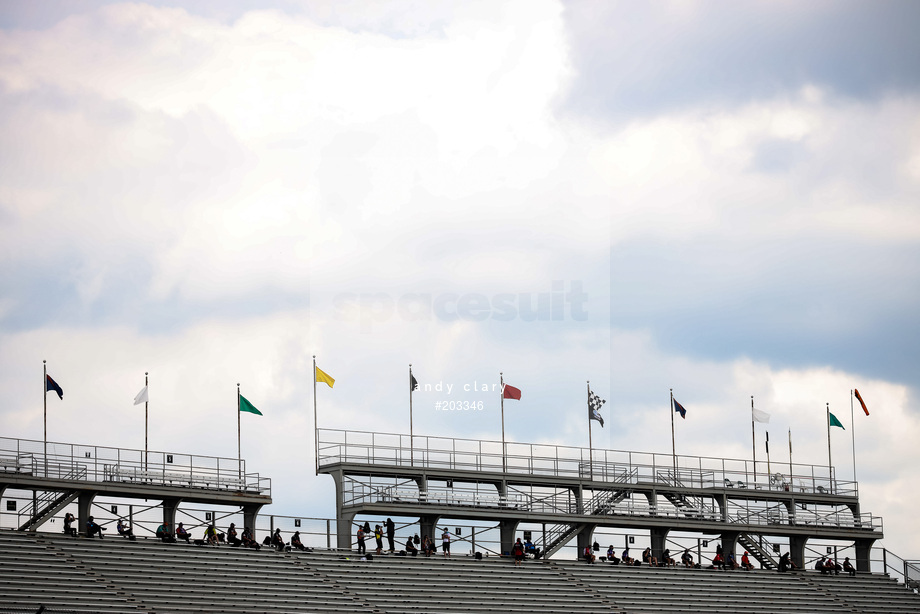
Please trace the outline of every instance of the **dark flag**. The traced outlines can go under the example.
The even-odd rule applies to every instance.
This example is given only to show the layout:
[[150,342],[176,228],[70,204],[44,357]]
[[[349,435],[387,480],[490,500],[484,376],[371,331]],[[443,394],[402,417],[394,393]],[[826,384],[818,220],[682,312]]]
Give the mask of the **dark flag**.
[[604,421],[599,411],[602,405],[606,403],[606,400],[602,399],[593,392],[589,392],[588,404],[589,412],[589,420],[593,419],[599,421],[602,428],[604,425]]
[[673,399],[674,407],[674,411],[681,415],[682,419],[686,419],[686,409],[675,399]]
[[45,392],[50,391],[56,392],[61,400],[63,399],[63,393],[62,389],[50,376],[46,374],[46,381]]
[[417,381],[415,377],[410,372],[410,391],[418,390],[419,386]]

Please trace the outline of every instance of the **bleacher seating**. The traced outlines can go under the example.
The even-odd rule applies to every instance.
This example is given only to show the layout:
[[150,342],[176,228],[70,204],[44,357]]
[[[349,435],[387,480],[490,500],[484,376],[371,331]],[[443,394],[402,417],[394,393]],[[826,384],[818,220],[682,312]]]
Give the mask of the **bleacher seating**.
[[879,574],[824,576],[812,571],[780,574],[774,571],[731,571],[614,566],[570,561],[529,561],[519,568],[511,560],[488,557],[480,561],[465,555],[422,557],[375,556],[371,562],[344,551],[276,552],[265,546],[259,551],[238,548],[167,544],[151,539],[126,540],[113,535],[104,539],[72,538],[59,534],[0,531],[0,614],[35,611],[43,604],[49,614],[66,612],[202,614],[206,613],[339,612],[347,611],[410,614],[425,612],[535,612],[560,614],[576,611],[635,613],[660,612],[683,614],[730,609],[750,614],[846,612],[898,613],[920,611],[920,597]]

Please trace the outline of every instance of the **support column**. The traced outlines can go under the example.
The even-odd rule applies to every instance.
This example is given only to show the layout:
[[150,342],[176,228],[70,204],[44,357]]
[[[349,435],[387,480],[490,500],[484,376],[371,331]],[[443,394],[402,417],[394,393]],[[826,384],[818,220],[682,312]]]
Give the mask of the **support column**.
[[244,527],[250,527],[252,534],[254,540],[258,541],[256,535],[257,517],[260,510],[263,505],[261,504],[251,504],[243,506],[244,523]]
[[719,507],[721,520],[725,523],[729,523],[728,512],[728,503],[727,505],[728,498],[726,494],[721,494],[713,497]]
[[805,569],[805,549],[808,537],[798,536],[792,536],[790,539],[790,551],[791,559],[799,569]]
[[576,489],[573,489],[573,493],[575,497],[576,511],[577,514],[580,515],[584,514],[584,486],[580,484]]
[[[870,559],[871,549],[874,543],[875,539],[859,539],[854,542],[856,552],[855,556],[856,560],[856,568],[858,572],[871,572]],[[882,571],[887,573],[887,569]]]
[[723,550],[723,555],[727,561],[729,554],[735,554],[735,550],[738,538],[740,534],[737,532],[723,532],[720,537]]
[[[165,499],[162,501],[163,515],[163,523],[167,525],[170,531],[174,533],[176,527],[175,524],[175,518],[176,512],[181,501],[182,500],[177,498],[175,499]],[[254,533],[255,528],[252,527]]]
[[437,523],[440,518],[440,515],[423,515],[419,517],[420,529],[420,539],[427,535],[437,544],[439,535],[437,532]]
[[515,542],[515,534],[520,521],[512,520],[504,520],[499,522],[500,534],[500,550],[503,556],[506,553],[510,554],[512,547]]
[[650,530],[650,537],[652,553],[661,563],[663,553],[666,547],[666,539],[670,529],[664,528],[654,528]]
[[576,534],[576,541],[578,552],[578,558],[581,558],[585,548],[593,545],[593,533],[597,525],[593,524],[587,524]]
[[91,513],[91,509],[92,503],[97,493],[93,492],[81,492],[78,496],[78,511],[77,515],[76,528],[79,534],[85,535],[86,531],[86,524]]
[[[336,548],[341,549],[350,550],[352,546],[352,530],[356,513],[344,513],[337,510],[336,523]],[[366,536],[365,543],[373,537],[371,536]]]

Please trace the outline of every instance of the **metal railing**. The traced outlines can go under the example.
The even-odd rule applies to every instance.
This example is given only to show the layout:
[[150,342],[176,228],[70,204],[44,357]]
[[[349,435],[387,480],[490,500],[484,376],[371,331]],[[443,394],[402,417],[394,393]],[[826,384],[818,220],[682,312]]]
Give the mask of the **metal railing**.
[[319,429],[318,461],[320,467],[340,463],[410,467],[480,472],[484,471],[514,474],[571,478],[620,483],[625,479],[634,484],[665,483],[666,476],[676,477],[682,485],[694,488],[724,488],[833,495],[854,497],[858,495],[857,482],[836,480],[833,469],[826,466],[793,464],[789,473],[758,471],[760,464],[749,460],[688,456],[641,452],[594,449],[592,462],[588,449],[550,444],[506,443],[507,454],[503,454],[501,442],[425,436]]
[[55,442],[47,442],[47,456],[44,442],[40,441],[0,437],[0,473],[12,473],[42,478],[92,482],[119,482],[145,484],[183,486],[206,489],[239,491],[271,495],[271,480],[245,471],[245,460],[218,457],[161,452]]

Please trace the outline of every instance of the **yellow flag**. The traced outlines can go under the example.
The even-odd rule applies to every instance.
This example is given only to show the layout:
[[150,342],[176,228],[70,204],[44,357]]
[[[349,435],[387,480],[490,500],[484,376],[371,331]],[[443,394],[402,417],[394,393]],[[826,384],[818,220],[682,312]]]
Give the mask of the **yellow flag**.
[[318,367],[315,367],[315,376],[317,382],[323,382],[327,384],[332,389],[335,381],[336,380],[324,372]]

